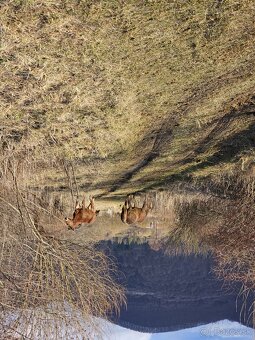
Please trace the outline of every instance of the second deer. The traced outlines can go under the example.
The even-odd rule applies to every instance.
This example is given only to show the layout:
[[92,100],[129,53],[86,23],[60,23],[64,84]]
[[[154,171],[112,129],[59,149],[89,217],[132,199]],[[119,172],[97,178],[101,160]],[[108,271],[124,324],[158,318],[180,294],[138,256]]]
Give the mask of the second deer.
[[143,222],[147,215],[150,210],[152,210],[152,203],[148,201],[148,197],[146,194],[145,199],[142,208],[140,208],[136,207],[136,203],[134,200],[134,204],[132,207],[132,200],[134,199],[133,195],[129,195],[125,201],[121,214],[121,219],[123,223],[131,224],[136,223]]

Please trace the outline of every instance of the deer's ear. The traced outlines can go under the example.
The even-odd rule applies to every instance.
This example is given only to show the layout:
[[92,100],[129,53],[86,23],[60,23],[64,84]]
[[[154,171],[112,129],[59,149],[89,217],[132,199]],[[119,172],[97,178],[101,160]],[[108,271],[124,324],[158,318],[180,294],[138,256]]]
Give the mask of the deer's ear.
[[76,201],[75,209],[79,209],[80,207],[79,201]]

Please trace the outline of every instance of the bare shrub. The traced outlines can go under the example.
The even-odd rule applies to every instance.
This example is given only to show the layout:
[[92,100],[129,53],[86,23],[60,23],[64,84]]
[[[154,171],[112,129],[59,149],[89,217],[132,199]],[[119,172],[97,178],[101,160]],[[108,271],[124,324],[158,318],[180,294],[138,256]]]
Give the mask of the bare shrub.
[[[251,176],[250,171],[241,172],[237,170],[230,173],[225,173],[212,177],[208,182],[204,181],[204,186],[207,183],[210,190],[213,194],[217,194],[217,199],[213,199],[213,206],[212,211],[215,213],[208,217],[211,222],[211,226],[209,232],[205,234],[203,241],[213,253],[216,257],[217,263],[215,270],[216,273],[227,280],[242,282],[245,287],[255,289],[255,270],[254,261],[255,238],[254,223],[255,211],[254,206],[255,200],[253,186],[254,188],[254,176]],[[211,209],[208,204],[207,211]]]
[[[53,339],[80,338],[91,339],[91,333],[100,336],[101,329],[97,317],[107,318],[113,311],[118,312],[121,304],[124,302],[123,289],[112,280],[116,270],[104,254],[96,250],[90,240],[80,245],[71,243],[48,235],[46,231],[48,227],[41,224],[42,228],[38,228],[37,220],[40,213],[40,207],[39,202],[36,209],[30,206],[29,194],[20,189],[17,178],[13,176],[13,182],[0,183],[1,190],[0,199],[1,203],[0,208],[1,227],[0,232],[0,330],[1,338],[21,334],[32,339],[41,334],[44,338]],[[47,207],[43,205],[41,209],[45,211]]]
[[195,198],[184,201],[184,199],[180,200],[176,199],[175,204],[176,223],[169,231],[168,235],[160,242],[167,253],[176,254],[178,253],[191,254],[207,253],[208,247],[204,241],[206,236],[218,222],[219,215],[215,211],[215,199],[212,198],[208,199]]
[[[255,218],[254,199],[247,196],[228,204],[225,204],[222,214],[222,222],[216,233],[213,233],[207,237],[206,241],[216,256],[217,262],[217,268],[215,269],[218,274],[228,280],[241,281],[246,286],[255,289],[255,268],[254,264],[255,248],[255,239],[254,220]],[[222,206],[218,208],[222,211]]]
[[[26,240],[21,243],[19,239],[6,240],[4,244],[4,255],[1,262],[1,270],[0,274],[1,280],[0,300],[4,318],[1,325],[5,324],[6,315],[15,316],[13,321],[8,323],[8,328],[15,329],[17,324],[19,331],[26,335],[29,328],[29,336],[33,338],[36,332],[49,333],[47,338],[52,338],[51,329],[45,328],[45,324],[37,321],[51,316],[54,320],[54,326],[72,325],[73,331],[84,333],[88,339],[87,329],[96,333],[94,316],[106,318],[108,313],[113,309],[118,310],[122,295],[121,289],[113,282],[106,258],[102,253],[95,251],[93,247],[72,245],[58,240],[44,239],[36,241]],[[31,324],[35,323],[32,316],[36,315],[36,329],[31,329]],[[22,325],[17,320],[22,319]],[[43,316],[38,311],[42,311]]]

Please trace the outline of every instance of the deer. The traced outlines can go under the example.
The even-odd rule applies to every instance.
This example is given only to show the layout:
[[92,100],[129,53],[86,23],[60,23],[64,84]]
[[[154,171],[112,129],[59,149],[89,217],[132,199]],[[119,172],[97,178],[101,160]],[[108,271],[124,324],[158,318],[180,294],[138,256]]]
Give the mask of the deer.
[[85,195],[82,202],[82,207],[77,200],[76,204],[72,219],[66,217],[65,220],[66,223],[69,228],[70,229],[74,230],[81,224],[83,223],[92,224],[96,219],[97,214],[98,216],[99,210],[95,210],[95,208],[94,197],[90,196],[90,202],[87,208],[86,209],[85,202]]
[[152,205],[151,201],[149,204],[147,195],[146,194],[145,199],[142,208],[140,208],[136,207],[136,201],[134,201],[134,205],[132,206],[133,195],[129,195],[125,201],[125,202],[122,208],[121,217],[122,222],[128,224],[132,224],[142,222],[144,221],[149,211],[152,210]]

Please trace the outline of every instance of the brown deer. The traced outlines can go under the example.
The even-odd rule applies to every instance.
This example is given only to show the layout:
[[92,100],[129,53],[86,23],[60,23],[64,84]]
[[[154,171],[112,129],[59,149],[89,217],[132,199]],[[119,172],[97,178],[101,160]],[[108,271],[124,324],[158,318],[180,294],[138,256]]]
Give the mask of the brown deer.
[[146,194],[145,199],[142,208],[140,208],[136,207],[136,201],[134,202],[134,206],[132,206],[133,195],[129,195],[125,201],[121,214],[121,219],[123,223],[131,224],[136,223],[143,222],[146,217],[148,213],[152,208],[152,203],[150,202],[149,204],[147,195]]
[[94,222],[99,212],[99,210],[95,210],[94,197],[90,197],[90,203],[86,209],[85,202],[85,197],[84,195],[81,208],[79,203],[77,200],[75,210],[73,214],[73,219],[68,218],[66,217],[65,219],[67,226],[71,229],[75,230],[80,224],[85,223],[90,224]]

